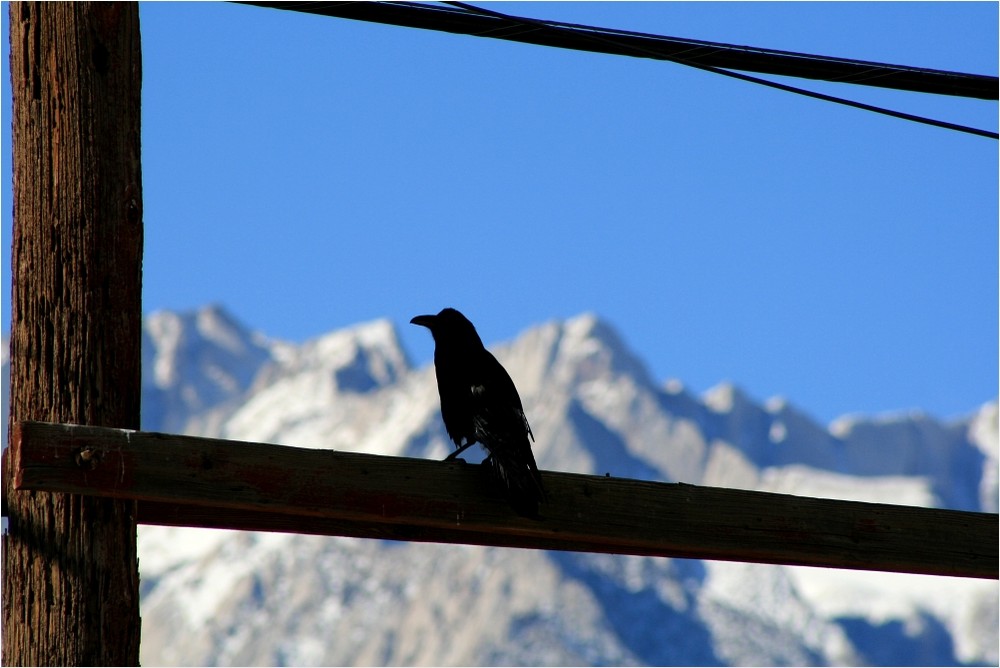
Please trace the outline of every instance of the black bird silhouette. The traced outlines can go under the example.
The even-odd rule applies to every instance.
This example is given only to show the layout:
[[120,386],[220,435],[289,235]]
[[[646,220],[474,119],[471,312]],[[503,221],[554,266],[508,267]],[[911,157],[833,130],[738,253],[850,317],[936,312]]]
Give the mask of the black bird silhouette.
[[538,504],[546,498],[529,440],[533,436],[515,386],[506,370],[484,346],[474,326],[463,314],[452,308],[445,308],[436,315],[418,315],[409,322],[429,328],[435,342],[434,362],[441,404],[442,417],[448,434],[458,448],[445,459],[451,459],[478,442],[489,452],[485,463],[490,471],[505,487],[512,506],[521,514],[537,516]]

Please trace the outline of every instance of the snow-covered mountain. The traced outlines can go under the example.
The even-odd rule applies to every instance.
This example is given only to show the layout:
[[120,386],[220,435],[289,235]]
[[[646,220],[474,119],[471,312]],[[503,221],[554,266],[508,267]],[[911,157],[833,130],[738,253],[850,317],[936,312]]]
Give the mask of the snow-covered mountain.
[[[990,581],[763,565],[141,526],[139,535],[144,663],[162,665],[546,665],[550,664],[797,665],[996,665],[998,661],[998,583]],[[825,428],[781,398],[759,403],[730,384],[696,397],[675,380],[659,385],[608,324],[590,314],[545,324],[493,349],[518,386],[536,437],[534,449],[540,468],[850,499],[997,512],[997,402],[975,409],[966,420],[945,424],[923,414],[843,418]],[[432,368],[413,369],[390,322],[380,320],[329,334],[296,347],[253,333],[217,306],[190,313],[155,313],[145,320],[143,428],[225,438],[441,459],[450,449],[440,418]]]

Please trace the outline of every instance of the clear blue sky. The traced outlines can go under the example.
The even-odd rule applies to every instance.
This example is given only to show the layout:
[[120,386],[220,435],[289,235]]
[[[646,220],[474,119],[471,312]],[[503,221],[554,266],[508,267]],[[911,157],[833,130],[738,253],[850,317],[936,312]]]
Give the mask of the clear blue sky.
[[[779,393],[824,422],[844,413],[922,408],[940,417],[960,416],[996,396],[998,383],[998,142],[906,122],[655,61],[577,52],[229,4],[150,3],[140,6],[143,53],[144,300],[146,312],[221,303],[247,324],[272,336],[297,342],[354,323],[387,316],[397,324],[416,363],[428,362],[432,344],[424,331],[406,324],[410,316],[452,305],[468,313],[488,343],[510,339],[533,324],[592,310],[612,322],[660,381],[676,376],[696,393],[728,378],[760,400]],[[489,4],[508,13],[676,36],[932,68],[997,75],[997,3],[567,3]],[[806,87],[996,131],[997,103],[785,79]],[[3,181],[3,331],[9,331],[10,109],[9,64],[3,56]],[[4,54],[9,33],[4,7]]]

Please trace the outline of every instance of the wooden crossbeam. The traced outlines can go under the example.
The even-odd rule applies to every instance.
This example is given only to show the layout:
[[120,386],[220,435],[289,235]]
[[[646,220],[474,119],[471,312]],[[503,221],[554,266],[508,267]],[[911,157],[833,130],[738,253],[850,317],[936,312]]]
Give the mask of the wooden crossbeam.
[[517,516],[475,465],[71,425],[27,422],[14,424],[11,449],[15,488],[139,500],[139,522],[149,524],[289,532],[431,542],[458,543],[903,572],[998,579],[998,515],[991,514],[866,503],[545,471],[541,472],[549,497],[538,520]]

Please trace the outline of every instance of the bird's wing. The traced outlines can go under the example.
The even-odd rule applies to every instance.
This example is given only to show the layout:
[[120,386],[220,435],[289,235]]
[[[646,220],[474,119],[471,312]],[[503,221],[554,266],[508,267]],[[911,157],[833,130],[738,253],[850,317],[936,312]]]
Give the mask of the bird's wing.
[[526,416],[515,384],[506,370],[488,350],[486,356],[484,363],[484,380],[490,387],[494,388],[495,396],[490,398],[509,407],[518,418],[518,422],[533,442],[535,440]]
[[499,391],[497,385],[477,384],[472,386],[471,403],[474,430],[478,441],[488,447],[490,443],[515,443],[525,438],[526,433],[531,433],[520,405],[513,404],[505,392]]

